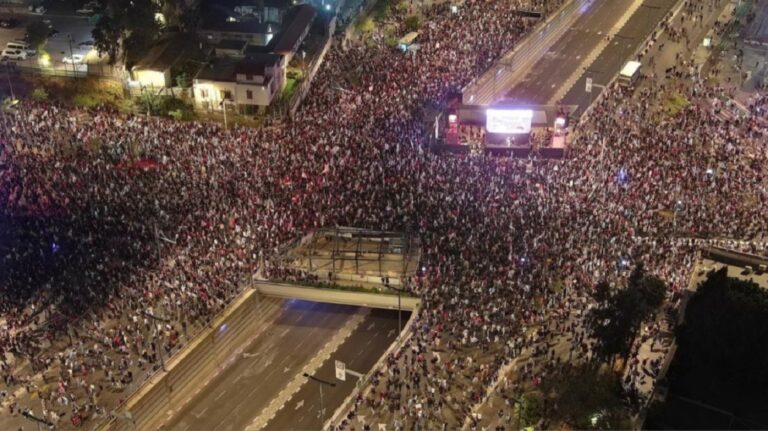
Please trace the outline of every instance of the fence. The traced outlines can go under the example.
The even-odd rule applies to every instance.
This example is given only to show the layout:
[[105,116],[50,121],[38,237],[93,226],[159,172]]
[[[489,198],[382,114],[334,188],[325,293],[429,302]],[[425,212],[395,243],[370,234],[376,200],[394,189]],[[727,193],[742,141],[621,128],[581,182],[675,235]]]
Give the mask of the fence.
[[[123,79],[122,72],[113,66],[107,65],[81,65],[69,66],[62,68],[41,67],[28,65],[21,65],[10,63],[7,67],[11,73],[54,77],[75,78],[80,79],[90,77],[94,77],[102,79],[106,79],[122,83]],[[0,68],[0,73],[5,71],[4,68]]]
[[180,408],[192,399],[194,395],[193,389],[205,386],[215,375],[226,367],[238,348],[244,347],[252,336],[255,328],[262,323],[260,319],[259,294],[251,288],[244,290],[236,300],[207,328],[196,337],[178,354],[165,363],[167,372],[159,372],[150,378],[135,392],[130,396],[119,412],[107,422],[98,425],[97,429],[124,430],[133,430],[158,429],[167,418],[167,412]]
[[293,117],[298,109],[301,103],[308,93],[313,79],[323,62],[325,56],[332,43],[332,38],[330,35],[326,40],[322,50],[315,60],[310,66],[309,71],[305,76],[300,85],[300,86],[293,95],[289,102],[288,113],[289,117]]

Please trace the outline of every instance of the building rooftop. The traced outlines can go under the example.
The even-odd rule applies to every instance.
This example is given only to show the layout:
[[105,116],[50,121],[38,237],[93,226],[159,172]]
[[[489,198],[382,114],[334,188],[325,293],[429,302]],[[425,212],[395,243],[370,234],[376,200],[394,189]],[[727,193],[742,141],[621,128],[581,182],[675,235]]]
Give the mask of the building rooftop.
[[265,76],[265,68],[273,66],[281,61],[281,57],[274,54],[264,54],[254,57],[248,57],[240,59],[223,57],[213,59],[208,65],[201,68],[194,79],[203,80],[231,82],[235,82],[237,78],[237,73],[252,75]]
[[133,69],[158,71],[163,72],[167,70],[179,61],[179,59],[195,49],[196,40],[186,35],[176,34],[172,34],[156,43],[133,67]]
[[291,16],[285,18],[284,20],[289,23],[283,32],[278,36],[273,49],[274,52],[283,54],[291,52],[295,48],[297,44],[304,35],[306,30],[312,23],[317,13],[314,7],[307,4],[302,4],[291,10]]
[[247,42],[243,40],[231,39],[221,40],[217,45],[216,48],[230,50],[236,50],[241,51],[247,46]]
[[259,34],[276,33],[280,31],[280,24],[273,22],[260,22],[254,19],[255,20],[237,21],[222,21],[213,23],[203,28],[203,31],[213,31],[231,33],[242,33]]

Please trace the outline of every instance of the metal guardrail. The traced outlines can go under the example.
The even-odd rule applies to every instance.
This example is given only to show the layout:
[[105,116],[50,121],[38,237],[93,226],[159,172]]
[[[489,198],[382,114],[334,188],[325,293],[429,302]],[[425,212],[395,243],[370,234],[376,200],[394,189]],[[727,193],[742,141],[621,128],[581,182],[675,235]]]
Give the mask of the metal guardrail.
[[347,290],[300,285],[269,281],[253,281],[253,287],[256,291],[265,296],[292,299],[297,299],[346,305],[395,310],[399,307],[404,310],[415,310],[421,302],[419,298],[402,294],[399,299],[397,293],[387,293],[383,292],[373,293],[364,292],[357,290]]
[[202,326],[190,336],[186,346],[172,354],[169,358],[166,359],[167,371],[160,368],[151,373],[147,374],[141,384],[135,387],[127,396],[123,398],[124,401],[116,406],[109,417],[96,421],[90,429],[95,430],[107,430],[116,426],[119,417],[114,413],[123,409],[142,391],[146,391],[148,387],[155,385],[166,375],[171,371],[172,366],[190,347],[200,343],[203,340],[210,335],[211,330],[216,326],[216,322],[223,321],[231,310],[232,304],[236,304],[239,298],[245,298],[249,293],[250,289],[243,289],[237,297],[233,298],[229,305],[217,313],[213,316],[209,325]]

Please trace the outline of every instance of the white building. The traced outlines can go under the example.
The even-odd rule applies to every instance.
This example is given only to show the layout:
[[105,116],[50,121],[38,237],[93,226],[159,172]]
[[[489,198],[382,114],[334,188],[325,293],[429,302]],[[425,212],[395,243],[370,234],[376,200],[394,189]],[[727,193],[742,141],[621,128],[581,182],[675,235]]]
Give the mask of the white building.
[[285,79],[285,68],[283,62],[283,57],[275,54],[259,54],[243,58],[235,58],[227,57],[214,59],[209,66],[204,67],[199,71],[194,80],[193,87],[196,107],[201,110],[212,111],[220,111],[226,99],[230,109],[234,105],[239,113],[250,114],[259,106],[268,106],[277,94],[282,90]]

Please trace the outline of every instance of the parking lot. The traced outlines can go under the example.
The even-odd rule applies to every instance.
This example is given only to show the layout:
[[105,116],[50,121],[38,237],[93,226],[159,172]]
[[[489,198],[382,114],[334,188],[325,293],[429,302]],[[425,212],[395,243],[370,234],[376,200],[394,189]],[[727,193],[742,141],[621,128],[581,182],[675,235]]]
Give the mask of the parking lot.
[[[22,9],[1,8],[0,13],[0,20],[14,19],[15,25],[11,28],[0,28],[0,47],[4,48],[8,42],[24,39],[27,26],[35,21],[43,21],[56,32],[43,45],[36,55],[30,57],[25,60],[13,60],[18,66],[35,67],[60,71],[73,70],[85,72],[87,68],[86,63],[97,63],[103,61],[87,42],[92,40],[91,32],[93,27],[87,16],[54,13],[34,14]],[[64,57],[83,56],[83,64],[64,64]]]

